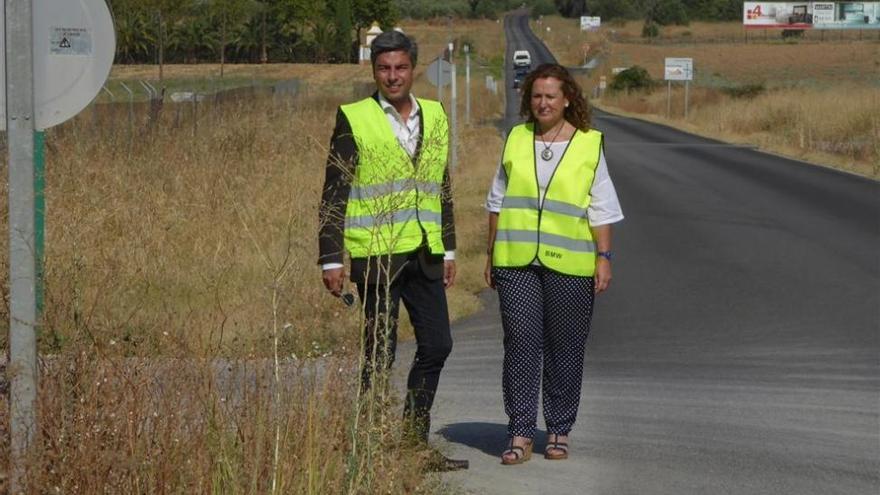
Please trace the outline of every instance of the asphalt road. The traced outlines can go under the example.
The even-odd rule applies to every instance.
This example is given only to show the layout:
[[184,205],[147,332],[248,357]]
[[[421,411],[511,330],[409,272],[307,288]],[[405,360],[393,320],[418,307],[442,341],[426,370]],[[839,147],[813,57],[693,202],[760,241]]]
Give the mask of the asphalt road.
[[[599,298],[588,345],[580,412],[571,439],[571,459],[551,462],[539,456],[521,466],[501,466],[498,459],[507,439],[501,392],[501,325],[494,293],[486,292],[486,310],[453,326],[455,346],[441,378],[434,414],[433,434],[451,456],[470,458],[471,470],[443,475],[451,484],[471,493],[511,495],[521,493],[624,494],[877,494],[880,489],[880,201],[880,183],[762,153],[693,136],[669,128],[599,113],[593,124],[605,133],[608,162],[627,218],[614,231],[614,279],[611,291]],[[524,29],[525,19],[507,19],[508,61],[514,48],[529,48],[535,63],[551,59]],[[538,450],[544,448],[543,421],[539,418]]]

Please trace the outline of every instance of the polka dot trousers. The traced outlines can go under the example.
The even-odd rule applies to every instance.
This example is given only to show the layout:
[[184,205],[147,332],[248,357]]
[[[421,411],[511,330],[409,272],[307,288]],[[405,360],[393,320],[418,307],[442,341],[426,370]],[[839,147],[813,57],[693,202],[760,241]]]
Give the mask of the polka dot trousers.
[[540,266],[532,265],[521,268],[493,268],[492,274],[498,292],[504,333],[503,392],[505,409],[509,418],[508,431],[509,436],[535,437],[539,387],[543,387],[542,400],[544,417],[548,433],[567,435],[574,424],[579,405],[585,348],[591,320],[594,292],[594,278],[563,275]]

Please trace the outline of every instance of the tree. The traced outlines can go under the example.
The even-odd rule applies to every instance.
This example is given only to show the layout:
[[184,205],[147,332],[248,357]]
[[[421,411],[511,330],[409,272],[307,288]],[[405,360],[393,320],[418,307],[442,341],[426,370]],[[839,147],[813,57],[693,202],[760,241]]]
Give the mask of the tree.
[[255,10],[255,4],[250,0],[211,0],[209,6],[209,10],[219,31],[218,51],[220,56],[220,78],[224,76],[226,48],[236,31],[250,18],[250,14]]
[[354,26],[357,39],[361,39],[362,30],[370,28],[374,22],[378,22],[383,30],[393,29],[399,20],[399,14],[397,8],[392,0],[353,0],[352,6]]
[[213,51],[217,41],[216,34],[207,16],[201,15],[196,11],[178,21],[168,32],[166,46],[171,51],[182,52],[184,63],[197,63],[200,54]]
[[567,17],[578,17],[587,13],[587,4],[586,0],[556,0],[555,2],[557,9],[562,16]]
[[326,6],[324,0],[274,0],[270,10],[270,17],[279,47],[287,56],[292,57],[297,46],[305,42],[305,35],[308,30],[315,31],[315,19],[319,19],[319,24],[326,24],[326,21],[320,21],[325,14]]
[[347,63],[351,61],[352,41],[351,35],[352,29],[352,15],[351,0],[335,0],[333,6],[335,22],[335,31],[333,35],[332,53],[331,56],[341,63]]
[[114,0],[109,4],[113,15],[116,37],[116,56],[117,62],[132,63],[148,55],[151,47],[156,42],[155,33],[150,24],[149,15],[136,0]]
[[477,17],[477,9],[480,3],[480,0],[468,0],[468,4],[470,8],[470,17],[474,18]]
[[602,18],[603,23],[616,18],[619,19],[636,18],[636,7],[630,1],[622,0],[589,0],[586,5],[587,13],[592,16],[598,16]]
[[656,0],[648,10],[648,19],[660,25],[669,25],[673,24],[680,25],[684,25],[688,24],[688,14],[686,9],[681,0]]
[[164,64],[165,46],[168,26],[172,25],[180,19],[191,7],[195,3],[191,0],[142,0],[140,4],[146,13],[155,20],[155,25],[157,29],[156,42],[159,71],[159,80],[164,81]]

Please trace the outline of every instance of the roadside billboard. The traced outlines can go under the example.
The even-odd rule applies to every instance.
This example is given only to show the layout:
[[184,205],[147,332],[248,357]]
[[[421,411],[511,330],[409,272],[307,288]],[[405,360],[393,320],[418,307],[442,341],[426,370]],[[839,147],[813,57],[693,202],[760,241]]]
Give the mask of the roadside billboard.
[[583,31],[597,30],[601,25],[601,18],[599,17],[581,16],[580,21],[580,29]]
[[676,80],[689,81],[693,80],[693,58],[665,58],[664,79],[668,81]]
[[743,13],[743,25],[748,28],[811,29],[880,29],[880,2],[827,2],[744,2]]

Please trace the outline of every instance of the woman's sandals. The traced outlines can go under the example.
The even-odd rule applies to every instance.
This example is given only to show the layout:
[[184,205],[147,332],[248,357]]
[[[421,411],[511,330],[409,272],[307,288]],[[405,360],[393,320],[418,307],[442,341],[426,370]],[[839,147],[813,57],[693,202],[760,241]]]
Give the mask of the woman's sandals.
[[[511,438],[507,449],[502,454],[501,464],[506,465],[516,465],[521,464],[531,459],[533,443],[530,439],[524,447],[513,445],[513,438]],[[513,455],[513,457],[509,457],[509,453]]]
[[568,458],[568,446],[567,442],[562,442],[558,441],[560,435],[553,434],[553,441],[548,440],[544,456],[548,460],[562,460]]

